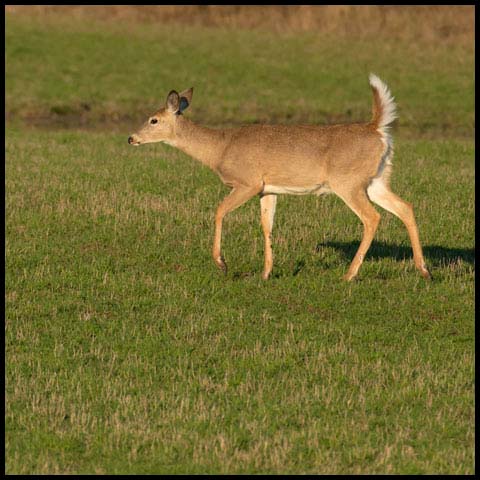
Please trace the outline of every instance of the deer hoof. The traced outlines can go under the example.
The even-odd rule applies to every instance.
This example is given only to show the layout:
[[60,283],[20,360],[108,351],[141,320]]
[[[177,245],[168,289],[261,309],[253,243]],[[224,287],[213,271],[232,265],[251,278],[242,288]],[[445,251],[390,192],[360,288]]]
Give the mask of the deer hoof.
[[432,276],[431,274],[426,267],[425,267],[421,269],[421,275],[422,275],[424,279],[428,280],[432,280]]
[[221,256],[217,258],[216,257],[215,261],[219,269],[225,274],[227,274],[227,266],[223,257]]

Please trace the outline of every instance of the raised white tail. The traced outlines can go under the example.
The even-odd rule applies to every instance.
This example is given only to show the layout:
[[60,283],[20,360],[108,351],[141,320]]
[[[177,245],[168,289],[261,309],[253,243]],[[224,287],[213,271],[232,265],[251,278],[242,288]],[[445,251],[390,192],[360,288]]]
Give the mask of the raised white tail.
[[371,73],[369,77],[370,84],[374,93],[373,114],[372,123],[378,128],[383,129],[392,123],[397,118],[396,109],[396,105],[390,91],[385,83],[378,77],[375,74]]

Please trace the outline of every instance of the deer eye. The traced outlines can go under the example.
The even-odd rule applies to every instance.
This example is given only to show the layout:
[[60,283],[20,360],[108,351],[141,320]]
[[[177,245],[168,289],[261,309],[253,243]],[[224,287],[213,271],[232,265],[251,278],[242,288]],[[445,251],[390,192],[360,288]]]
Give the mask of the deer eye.
[[151,124],[155,124],[159,121],[155,118],[152,118],[150,121]]

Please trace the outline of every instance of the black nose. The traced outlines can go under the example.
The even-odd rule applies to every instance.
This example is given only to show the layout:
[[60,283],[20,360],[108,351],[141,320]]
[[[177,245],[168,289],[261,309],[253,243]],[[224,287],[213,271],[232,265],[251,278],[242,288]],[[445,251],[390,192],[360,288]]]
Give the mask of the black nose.
[[133,143],[133,138],[130,136],[128,139],[128,143],[130,144]]

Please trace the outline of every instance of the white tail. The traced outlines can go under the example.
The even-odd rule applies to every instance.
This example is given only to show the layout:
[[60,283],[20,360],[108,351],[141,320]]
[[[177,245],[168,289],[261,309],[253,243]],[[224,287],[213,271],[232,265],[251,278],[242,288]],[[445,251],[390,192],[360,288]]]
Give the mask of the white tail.
[[375,75],[371,73],[369,77],[371,87],[374,91],[374,116],[373,121],[377,123],[378,128],[383,129],[391,123],[397,118],[396,107],[393,96],[385,83]]
[[165,106],[152,115],[138,132],[128,138],[131,145],[155,142],[164,142],[176,147],[210,167],[232,191],[220,204],[215,215],[215,234],[213,248],[213,257],[219,268],[226,272],[226,264],[221,253],[222,224],[224,216],[256,195],[260,196],[262,226],[265,239],[265,260],[263,278],[268,279],[273,267],[271,239],[277,194],[320,194],[332,192],[338,194],[361,220],[364,226],[363,239],[345,277],[349,281],[356,276],[375,234],[380,218],[370,201],[374,202],[399,217],[407,227],[412,244],[415,264],[425,278],[430,278],[424,259],[412,206],[391,192],[388,180],[391,172],[392,140],[387,131],[388,126],[396,117],[395,103],[387,86],[372,73],[369,80],[373,91],[373,118],[367,123],[322,126],[304,125],[287,126],[277,125],[252,125],[229,129],[211,129],[195,124],[184,117],[183,112],[191,103],[193,88],[180,93],[173,90],[168,94]]

